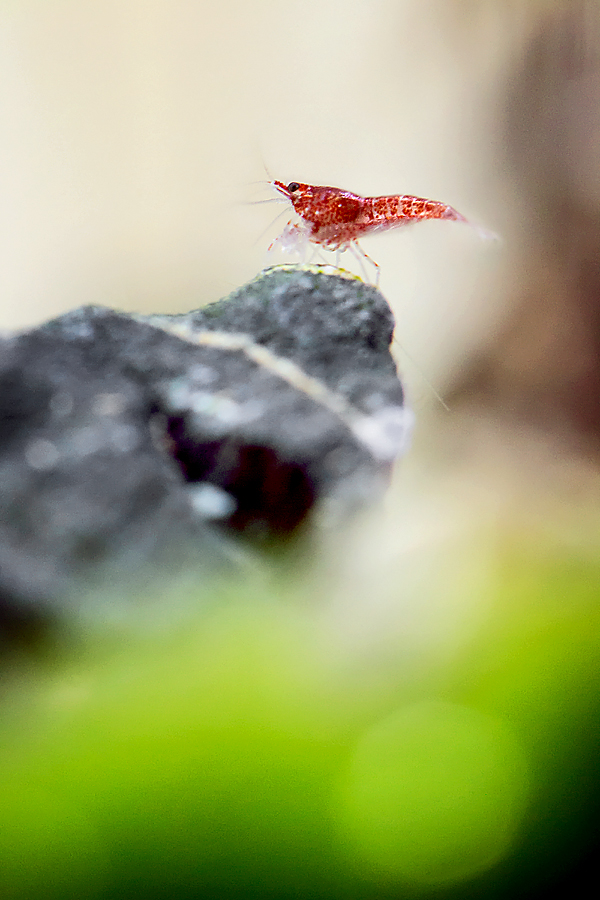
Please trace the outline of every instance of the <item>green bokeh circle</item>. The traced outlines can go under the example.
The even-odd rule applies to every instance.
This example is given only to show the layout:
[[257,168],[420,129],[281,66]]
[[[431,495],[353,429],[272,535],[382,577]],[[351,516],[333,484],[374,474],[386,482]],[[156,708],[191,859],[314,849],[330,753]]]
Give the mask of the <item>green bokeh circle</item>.
[[509,726],[500,720],[463,706],[434,701],[404,707],[374,725],[361,737],[343,779],[338,809],[340,830],[350,856],[366,869],[378,871],[383,877],[431,884],[452,883],[483,871],[501,859],[510,844],[526,806],[527,766],[524,754]]

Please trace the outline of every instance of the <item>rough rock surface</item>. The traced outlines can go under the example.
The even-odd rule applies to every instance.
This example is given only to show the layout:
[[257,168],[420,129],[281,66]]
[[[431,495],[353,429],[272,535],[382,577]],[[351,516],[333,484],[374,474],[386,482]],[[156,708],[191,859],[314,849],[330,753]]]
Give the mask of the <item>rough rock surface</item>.
[[231,546],[250,535],[291,534],[315,504],[325,514],[338,515],[381,492],[392,462],[406,444],[410,420],[389,348],[394,319],[382,295],[358,280],[300,267],[276,267],[221,301],[184,315],[135,316],[100,307],[82,307],[32,330],[6,338],[0,344],[0,622],[59,608],[95,583],[119,586],[126,573],[191,566],[202,581],[229,567]]

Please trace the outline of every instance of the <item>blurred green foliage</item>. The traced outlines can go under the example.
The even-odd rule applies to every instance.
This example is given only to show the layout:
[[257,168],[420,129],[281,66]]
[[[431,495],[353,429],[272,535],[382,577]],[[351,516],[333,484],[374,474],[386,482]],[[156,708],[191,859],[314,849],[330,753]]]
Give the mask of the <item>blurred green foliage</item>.
[[[600,567],[583,553],[539,553],[513,546],[498,550],[483,587],[490,615],[451,659],[425,669],[417,679],[406,679],[400,643],[397,661],[388,653],[379,678],[363,678],[364,660],[339,656],[323,623],[323,599],[303,597],[297,584],[284,588],[237,587],[182,628],[165,635],[117,641],[90,639],[86,648],[70,646],[34,665],[14,662],[5,673],[0,748],[0,894],[1,898],[258,897],[341,897],[466,896],[477,888],[489,896],[526,895],[576,858],[593,837],[589,820],[598,796],[598,684]],[[428,606],[427,581],[424,577],[423,604]]]

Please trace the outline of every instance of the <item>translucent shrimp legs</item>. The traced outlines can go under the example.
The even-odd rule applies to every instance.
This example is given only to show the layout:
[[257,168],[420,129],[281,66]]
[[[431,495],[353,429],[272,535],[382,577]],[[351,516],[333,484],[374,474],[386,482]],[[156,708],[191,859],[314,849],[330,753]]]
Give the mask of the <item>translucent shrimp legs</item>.
[[296,213],[300,216],[301,223],[288,222],[282,234],[270,245],[269,250],[277,243],[285,250],[305,249],[308,243],[341,253],[349,249],[358,260],[364,273],[363,259],[375,266],[377,285],[379,281],[379,266],[359,247],[358,240],[365,235],[394,228],[427,219],[442,219],[454,221],[467,222],[465,218],[453,208],[441,202],[405,195],[365,197],[330,186],[317,186],[294,182],[287,185],[274,179],[274,187],[291,202]]

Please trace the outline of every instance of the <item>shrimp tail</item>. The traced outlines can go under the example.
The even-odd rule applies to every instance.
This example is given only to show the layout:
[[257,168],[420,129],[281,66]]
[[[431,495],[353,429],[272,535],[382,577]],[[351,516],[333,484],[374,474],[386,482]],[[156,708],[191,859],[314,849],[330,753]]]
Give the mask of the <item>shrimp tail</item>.
[[460,213],[451,206],[446,206],[440,217],[442,219],[466,223],[469,224],[467,219]]
[[476,224],[469,220],[453,208],[448,205],[440,218],[465,223],[475,230],[481,239],[488,241],[499,241],[500,239],[499,235],[491,230]]

